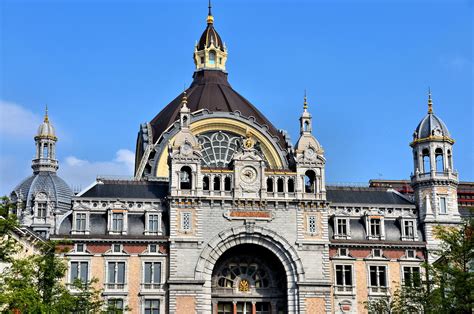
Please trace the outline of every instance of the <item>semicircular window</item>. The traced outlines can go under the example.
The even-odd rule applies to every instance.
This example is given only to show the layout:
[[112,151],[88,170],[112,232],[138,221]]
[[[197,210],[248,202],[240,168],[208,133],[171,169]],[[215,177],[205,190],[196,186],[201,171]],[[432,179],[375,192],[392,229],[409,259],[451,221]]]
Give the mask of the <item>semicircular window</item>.
[[203,156],[201,164],[206,167],[228,167],[229,164],[234,154],[242,144],[242,137],[238,135],[228,132],[219,131],[217,132],[209,132],[198,135],[198,140],[201,145],[201,151]]
[[245,257],[238,259],[233,259],[224,264],[215,275],[214,278],[218,287],[225,288],[234,288],[240,281],[245,280],[249,283],[252,288],[268,288],[273,285],[272,278],[266,268],[262,265],[260,261],[250,257]]

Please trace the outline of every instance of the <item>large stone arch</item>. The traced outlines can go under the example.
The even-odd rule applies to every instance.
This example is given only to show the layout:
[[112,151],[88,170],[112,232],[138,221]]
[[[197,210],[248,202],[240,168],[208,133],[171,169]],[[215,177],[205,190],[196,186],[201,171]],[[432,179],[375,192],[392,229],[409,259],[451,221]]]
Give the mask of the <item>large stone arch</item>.
[[195,279],[204,283],[202,294],[198,297],[199,303],[202,307],[197,311],[202,312],[208,312],[211,307],[211,280],[214,267],[220,256],[229,249],[238,245],[245,244],[254,244],[264,247],[273,253],[276,257],[281,262],[286,274],[288,299],[287,304],[289,313],[298,313],[300,307],[298,301],[298,288],[297,283],[305,280],[305,275],[302,263],[295,249],[289,242],[274,231],[258,226],[243,225],[245,226],[235,227],[221,232],[207,243],[201,252],[195,268]]

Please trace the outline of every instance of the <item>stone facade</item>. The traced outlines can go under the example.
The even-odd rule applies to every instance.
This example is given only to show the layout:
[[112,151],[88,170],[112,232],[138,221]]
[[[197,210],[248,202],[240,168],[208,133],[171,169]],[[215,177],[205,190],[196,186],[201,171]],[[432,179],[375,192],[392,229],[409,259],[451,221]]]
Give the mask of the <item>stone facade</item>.
[[[142,124],[138,133],[135,175],[132,180],[113,180],[99,177],[92,185],[73,197],[70,206],[54,217],[55,224],[49,235],[53,239],[69,239],[73,243],[63,255],[70,263],[66,282],[71,283],[74,279],[89,280],[96,277],[106,299],[118,306],[128,306],[135,313],[365,313],[363,302],[369,299],[389,296],[403,281],[420,272],[419,264],[436,253],[437,243],[431,232],[435,225],[460,223],[456,195],[458,181],[453,166],[452,140],[443,122],[432,113],[431,97],[430,111],[417,129],[412,145],[414,152],[413,198],[387,187],[339,187],[326,185],[324,148],[312,134],[312,116],[305,96],[300,122],[300,136],[294,147],[286,132],[278,131],[254,106],[233,90],[227,80],[225,69],[228,51],[213,26],[214,19],[210,11],[206,29],[195,49],[196,70],[192,85],[161,111],[151,122]],[[441,155],[441,170],[420,171],[426,157],[432,165],[438,163]]]

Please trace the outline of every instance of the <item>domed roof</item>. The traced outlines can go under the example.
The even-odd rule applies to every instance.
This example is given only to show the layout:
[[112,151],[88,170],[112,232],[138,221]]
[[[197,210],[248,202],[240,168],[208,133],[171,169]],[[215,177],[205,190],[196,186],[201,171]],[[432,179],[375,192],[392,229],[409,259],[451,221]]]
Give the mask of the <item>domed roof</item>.
[[446,138],[451,139],[451,136],[445,123],[437,116],[433,112],[432,105],[431,93],[429,94],[428,105],[429,109],[427,114],[421,121],[418,125],[413,135],[414,141],[415,141],[432,137]]
[[73,195],[72,191],[65,181],[58,176],[53,172],[39,172],[25,179],[13,190],[12,195],[26,204],[27,208],[32,206],[35,196],[39,193],[45,193],[51,201],[55,202],[55,207],[63,212],[71,209],[71,202]]
[[[227,73],[216,70],[204,70],[195,72],[193,76],[194,79],[190,87],[186,90],[187,96],[187,105],[192,113],[202,109],[206,109],[212,112],[232,112],[239,111],[243,117],[254,117],[257,123],[267,126],[271,134],[278,137],[282,148],[287,147],[283,136],[261,112],[246,99],[233,89],[227,80]],[[180,94],[161,111],[150,123],[153,130],[153,138],[158,139],[163,132],[179,118],[179,113],[181,106],[182,94]]]
[[38,128],[37,135],[37,137],[42,138],[47,138],[56,139],[55,131],[53,126],[51,122],[49,120],[47,107],[43,123],[42,122]]
[[202,35],[201,36],[199,41],[197,45],[197,50],[202,50],[211,46],[211,44],[223,51],[225,50],[223,42],[221,38],[213,26],[213,23],[208,23],[206,28]]

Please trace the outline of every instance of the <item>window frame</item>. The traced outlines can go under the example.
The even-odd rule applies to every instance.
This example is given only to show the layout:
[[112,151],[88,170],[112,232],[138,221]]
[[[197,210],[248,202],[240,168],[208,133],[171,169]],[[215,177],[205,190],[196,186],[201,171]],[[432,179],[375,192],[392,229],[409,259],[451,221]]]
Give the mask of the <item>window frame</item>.
[[[120,259],[115,258],[113,259],[106,259],[105,262],[105,277],[104,284],[105,288],[104,291],[125,291],[127,290],[128,278],[128,263],[127,258],[124,258]],[[118,274],[118,264],[120,263],[124,263],[124,282],[122,283],[117,282]],[[109,282],[109,271],[110,263],[114,263],[115,265],[114,278],[115,282]]]
[[[336,216],[334,218],[334,238],[337,239],[349,239],[351,238],[350,233],[350,217],[346,217]],[[344,234],[340,233],[339,230],[339,223],[343,221],[345,221],[345,225],[346,233]]]
[[[438,213],[441,215],[448,215],[448,195],[438,195],[438,199],[439,209]],[[442,204],[444,204],[444,211],[442,210],[443,208]],[[443,199],[444,201],[444,202],[442,201]]]
[[[387,264],[385,263],[367,263],[367,284],[369,296],[372,295],[387,295],[389,292],[390,285],[389,281],[389,268]],[[374,286],[371,285],[372,281],[371,272],[371,267],[377,267],[376,274],[376,280],[378,285]],[[385,280],[385,286],[381,286],[380,283],[380,278],[378,269],[380,268],[382,267],[384,268]]]
[[[145,229],[144,234],[147,235],[162,235],[162,212],[160,211],[147,211],[145,214]],[[157,230],[152,230],[150,224],[150,220],[152,216],[157,216]]]
[[[318,225],[317,227],[318,222],[318,218],[316,214],[314,213],[312,213],[307,215],[307,219],[306,224],[307,222],[306,228],[306,232],[311,235],[317,235],[318,233]],[[313,222],[311,221],[314,220]]]
[[[163,261],[154,259],[146,259],[142,261],[141,276],[141,284],[142,290],[148,291],[153,290],[162,290],[164,282],[164,268]],[[151,265],[159,264],[159,281],[157,282],[154,281],[154,266],[152,267],[151,282],[147,282],[145,281],[146,277],[146,264],[148,264],[149,263],[153,264]]]
[[[333,264],[334,280],[334,294],[341,295],[354,295],[355,281],[354,267],[353,263],[344,263],[338,262]],[[337,280],[337,270],[338,266],[339,266],[343,267],[342,274],[342,279],[344,283],[343,285],[338,285]],[[350,272],[351,282],[350,286],[345,283],[345,272],[344,268],[346,267],[350,267]]]
[[[181,232],[188,233],[192,232],[193,230],[193,216],[194,216],[192,211],[181,211],[180,214],[180,228]],[[189,218],[187,219],[189,222],[189,227],[186,227],[185,224],[185,216],[189,216]]]

